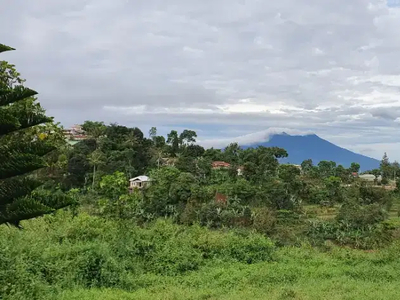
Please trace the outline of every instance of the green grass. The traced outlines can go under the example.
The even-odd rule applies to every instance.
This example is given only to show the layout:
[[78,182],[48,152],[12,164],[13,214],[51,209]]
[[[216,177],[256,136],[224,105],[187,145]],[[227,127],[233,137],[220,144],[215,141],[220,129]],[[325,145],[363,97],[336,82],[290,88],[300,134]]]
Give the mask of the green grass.
[[400,291],[400,261],[388,259],[390,252],[365,253],[358,251],[339,249],[334,248],[330,253],[322,253],[307,247],[301,248],[286,248],[279,251],[277,262],[266,262],[249,265],[234,263],[205,267],[198,271],[182,276],[175,277],[147,276],[140,277],[143,282],[147,281],[148,287],[129,292],[111,289],[75,290],[62,292],[58,299],[84,299],[108,300],[113,299],[235,299],[347,299],[398,299]]
[[0,226],[0,299],[100,300],[127,299],[200,299],[278,299],[363,299],[400,299],[400,241],[384,249],[373,251],[364,251],[341,248],[327,243],[321,250],[305,244],[300,247],[273,248],[270,241],[260,235],[245,232],[213,231],[195,226],[191,227],[179,226],[163,220],[143,229],[129,223],[119,223],[82,214],[73,219],[67,212],[25,222],[25,231]]

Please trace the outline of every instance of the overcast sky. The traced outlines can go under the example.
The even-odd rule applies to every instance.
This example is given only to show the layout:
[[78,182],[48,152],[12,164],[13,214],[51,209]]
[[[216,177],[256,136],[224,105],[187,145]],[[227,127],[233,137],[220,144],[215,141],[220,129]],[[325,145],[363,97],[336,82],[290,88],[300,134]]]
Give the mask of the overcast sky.
[[263,138],[264,134],[281,128],[294,132],[313,132],[341,146],[378,158],[386,151],[391,159],[400,160],[400,11],[395,0],[390,2],[375,0],[214,0],[210,1],[170,0],[0,0],[0,42],[15,47],[17,51],[3,54],[1,58],[14,63],[27,81],[28,86],[38,91],[40,102],[56,120],[67,126],[89,119],[141,127],[145,132],[152,126],[156,126],[164,133],[172,128],[189,128],[197,130],[200,140],[228,140],[234,137],[250,134],[249,138]]

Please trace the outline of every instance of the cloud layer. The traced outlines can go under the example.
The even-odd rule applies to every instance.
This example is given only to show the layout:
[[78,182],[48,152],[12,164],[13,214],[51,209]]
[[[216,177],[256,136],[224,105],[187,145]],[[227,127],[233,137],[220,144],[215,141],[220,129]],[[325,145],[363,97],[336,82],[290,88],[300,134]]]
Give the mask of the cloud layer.
[[195,127],[203,139],[227,139],[278,127],[314,132],[335,143],[379,158],[386,149],[391,158],[400,159],[400,138],[397,133],[400,126],[400,65],[397,60],[400,44],[400,9],[379,0],[340,0],[332,1],[298,0],[265,1],[259,0],[215,0],[209,3],[178,0],[165,1],[159,0],[136,1],[130,0],[64,0],[0,1],[0,31],[1,41],[18,49],[12,53],[3,54],[2,58],[16,64],[30,86],[38,90],[41,102],[51,115],[66,125],[93,119],[147,128],[157,126],[165,130],[171,127]]

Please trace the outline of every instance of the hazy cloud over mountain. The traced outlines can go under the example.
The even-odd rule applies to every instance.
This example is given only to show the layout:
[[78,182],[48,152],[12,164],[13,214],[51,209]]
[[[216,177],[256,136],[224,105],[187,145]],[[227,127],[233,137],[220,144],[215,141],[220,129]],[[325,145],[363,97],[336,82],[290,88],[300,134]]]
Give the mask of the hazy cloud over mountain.
[[228,138],[266,130],[272,126],[316,133],[338,144],[379,158],[386,149],[390,158],[400,159],[400,67],[398,56],[400,45],[400,8],[388,6],[385,1],[349,0],[326,1],[304,0],[263,1],[259,0],[216,0],[208,2],[175,0],[168,1],[156,0],[137,1],[129,0],[31,0],[0,0],[0,42],[16,47],[18,51],[2,55],[2,59],[14,62],[29,84],[39,92],[41,102],[48,112],[67,126],[90,118],[145,128],[156,125],[166,131],[170,126],[196,128],[203,139]]

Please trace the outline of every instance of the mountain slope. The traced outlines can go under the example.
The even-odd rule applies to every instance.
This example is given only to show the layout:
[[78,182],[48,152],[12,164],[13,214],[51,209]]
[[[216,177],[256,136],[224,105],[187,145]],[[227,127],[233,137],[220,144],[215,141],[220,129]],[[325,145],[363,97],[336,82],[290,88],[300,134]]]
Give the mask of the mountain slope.
[[359,163],[362,171],[378,168],[380,163],[378,160],[359,154],[353,152],[335,145],[321,138],[314,134],[308,135],[289,135],[285,133],[277,134],[272,136],[269,141],[265,142],[241,146],[245,149],[251,147],[263,146],[266,147],[278,147],[283,148],[288,152],[289,157],[281,161],[284,163],[288,163],[299,164],[306,159],[312,159],[315,165],[321,160],[333,161],[346,167],[350,166],[352,162]]

